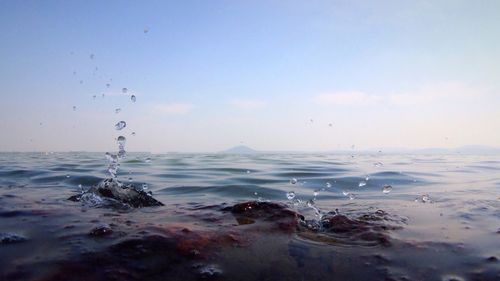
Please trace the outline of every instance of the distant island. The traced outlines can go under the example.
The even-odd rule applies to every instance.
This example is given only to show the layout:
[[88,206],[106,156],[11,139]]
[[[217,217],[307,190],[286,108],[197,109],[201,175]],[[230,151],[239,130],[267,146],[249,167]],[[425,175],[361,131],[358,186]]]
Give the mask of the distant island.
[[218,152],[220,153],[227,154],[255,154],[260,152],[247,146],[241,145],[238,146],[236,146],[223,151]]

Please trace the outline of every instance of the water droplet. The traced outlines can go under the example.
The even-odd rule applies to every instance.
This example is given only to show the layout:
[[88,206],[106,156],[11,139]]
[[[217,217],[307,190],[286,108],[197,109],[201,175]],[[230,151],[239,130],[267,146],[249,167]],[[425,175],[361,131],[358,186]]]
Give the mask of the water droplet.
[[97,98],[96,97],[96,95],[93,95],[93,99]]
[[89,58],[90,56],[90,59],[94,59],[95,55],[94,57],[94,54],[90,54]]
[[81,190],[82,186],[80,183],[78,186]]
[[120,108],[116,108],[115,111],[115,113],[119,113],[123,110]]
[[109,82],[108,84],[107,82],[106,87],[109,88],[110,86]]
[[308,207],[313,207],[315,203],[313,203],[315,202],[311,199],[307,201],[306,204]]
[[356,195],[352,193],[349,193],[349,200],[353,200],[356,199]]
[[425,194],[420,196],[415,199],[415,202],[428,203],[432,202],[430,196],[427,194]]
[[128,89],[126,88],[122,88],[122,93],[126,94],[128,91]]
[[370,176],[367,175],[365,178],[365,181],[369,181],[370,177]]
[[76,75],[78,73],[75,71],[73,71],[73,75]]
[[71,176],[68,174],[66,174],[66,178],[69,178]]
[[257,196],[259,194],[256,192],[254,192],[254,195]]
[[117,139],[117,141],[120,146],[124,146],[126,142],[126,138],[123,136],[119,136]]
[[295,192],[291,191],[289,192],[288,193],[287,191],[286,196],[288,200],[292,200],[294,199],[296,195],[295,196]]
[[383,163],[379,162],[377,162],[373,164],[375,167],[379,167],[378,168],[383,166]]
[[349,194],[350,193],[346,191],[342,191],[342,193],[344,196],[348,196]]
[[359,182],[358,186],[361,187],[367,186],[365,185],[368,184],[364,181],[360,181],[362,182]]
[[291,184],[295,184],[299,181],[295,178],[292,178],[290,181]]
[[250,170],[247,170],[246,173],[249,174],[251,173]]
[[72,107],[74,112],[75,110],[76,112],[77,107],[75,106]]
[[131,135],[134,136],[137,134],[134,132],[132,132]]
[[143,31],[145,34],[149,32],[149,28],[147,27],[145,27]]
[[132,102],[134,102],[135,104],[136,100],[136,96],[135,95],[131,95],[131,97],[130,97]]
[[391,192],[393,188],[392,187],[391,185],[384,185],[382,191],[384,194],[387,194]]
[[115,129],[117,130],[121,130],[126,127],[126,122],[124,121],[120,121],[116,124],[115,125]]
[[149,157],[145,159],[145,161],[146,163],[150,163],[151,161],[151,157],[150,159]]
[[330,182],[327,182],[326,185],[327,188],[331,188],[332,186]]
[[319,195],[319,191],[321,190],[314,190],[313,192],[313,196],[316,197]]
[[329,123],[329,127],[332,127],[334,125],[331,123]]
[[130,182],[132,182],[133,178],[131,177],[129,177],[128,180]]

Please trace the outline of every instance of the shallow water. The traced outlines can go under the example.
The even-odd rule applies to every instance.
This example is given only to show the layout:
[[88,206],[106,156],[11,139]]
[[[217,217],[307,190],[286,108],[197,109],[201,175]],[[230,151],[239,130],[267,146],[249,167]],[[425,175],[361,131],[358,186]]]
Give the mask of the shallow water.
[[[458,155],[353,155],[285,154],[232,155],[216,154],[129,154],[121,162],[118,178],[123,182],[146,186],[166,206],[124,210],[91,207],[66,200],[70,196],[98,183],[106,177],[107,163],[103,153],[0,153],[0,276],[0,280],[247,280],[500,280],[500,156]],[[285,195],[292,190],[303,203],[314,198],[313,192],[320,190],[313,204],[324,214],[335,211],[345,219],[332,221],[333,229],[318,231],[306,225],[318,219],[313,209],[303,204],[295,207]],[[232,205],[252,200],[252,209],[237,213]],[[392,190],[387,194],[382,192],[384,185],[392,185]],[[350,200],[344,193],[354,194],[356,199]],[[422,195],[429,195],[429,203],[422,200]],[[294,224],[302,215],[305,221]]]

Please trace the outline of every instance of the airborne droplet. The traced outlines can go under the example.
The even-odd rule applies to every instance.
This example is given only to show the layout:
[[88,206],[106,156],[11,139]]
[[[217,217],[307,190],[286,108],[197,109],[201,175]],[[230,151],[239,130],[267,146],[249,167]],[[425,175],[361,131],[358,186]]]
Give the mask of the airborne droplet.
[[118,144],[122,146],[124,146],[126,142],[126,138],[123,136],[119,136],[117,139]]
[[117,130],[121,130],[126,127],[126,122],[124,121],[119,121],[119,122],[115,124],[115,129]]
[[362,187],[366,186],[366,182],[364,181],[360,181],[362,182],[359,182],[358,186],[361,187]]
[[73,111],[76,111],[76,106],[73,106]]
[[123,110],[120,108],[116,108],[115,111],[115,113],[119,113]]
[[132,132],[131,135],[134,136],[137,134],[134,132]]
[[391,185],[384,185],[382,191],[384,194],[387,194],[391,192],[393,188],[392,187]]
[[126,94],[128,91],[128,89],[126,88],[122,88],[122,93]]
[[286,196],[288,200],[293,200],[295,197],[295,192],[291,191],[292,192],[288,192],[287,191]]
[[291,184],[295,184],[299,181],[295,178],[292,178],[290,181]]
[[131,95],[130,100],[131,98],[131,101],[135,103],[136,101],[136,96],[135,95]]

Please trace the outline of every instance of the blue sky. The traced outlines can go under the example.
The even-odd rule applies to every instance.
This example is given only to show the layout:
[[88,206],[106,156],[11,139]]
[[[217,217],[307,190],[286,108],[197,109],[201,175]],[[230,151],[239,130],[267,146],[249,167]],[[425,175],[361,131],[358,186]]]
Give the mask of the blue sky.
[[[128,138],[127,149],[139,151],[215,151],[241,144],[264,150],[319,150],[384,147],[454,147],[469,144],[500,145],[500,52],[500,2],[496,1],[0,1],[0,132],[0,150],[57,151],[73,150],[106,151],[115,149],[115,138],[121,134]],[[122,132],[114,131],[114,123],[124,119],[129,125]],[[137,103],[130,102],[130,94],[137,95]],[[129,89],[127,94],[120,93],[123,86]]]

